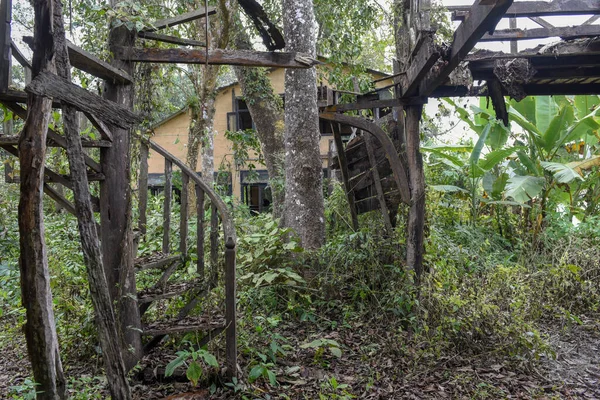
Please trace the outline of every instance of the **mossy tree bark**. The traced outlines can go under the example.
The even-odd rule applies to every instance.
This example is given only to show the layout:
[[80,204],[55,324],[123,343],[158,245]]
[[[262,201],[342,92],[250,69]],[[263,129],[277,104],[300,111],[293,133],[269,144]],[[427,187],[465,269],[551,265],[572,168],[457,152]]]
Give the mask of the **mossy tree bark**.
[[[234,67],[235,74],[241,86],[243,95],[256,128],[256,133],[261,145],[261,149],[269,176],[269,183],[272,191],[273,207],[273,216],[277,218],[281,217],[283,209],[285,196],[284,186],[285,176],[285,152],[284,141],[285,125],[283,105],[282,99],[276,94],[272,86],[265,68],[256,68]],[[249,38],[241,28],[236,35],[236,47],[241,50],[252,50]]]
[[[283,224],[294,229],[299,236],[303,247],[307,249],[316,249],[323,245],[325,238],[324,204],[322,182],[322,164],[319,145],[320,137],[317,101],[316,70],[314,67],[309,69],[287,69],[285,77],[285,158],[286,174]],[[312,0],[283,0],[284,34],[286,41],[286,51],[306,53],[316,58],[316,25]]]

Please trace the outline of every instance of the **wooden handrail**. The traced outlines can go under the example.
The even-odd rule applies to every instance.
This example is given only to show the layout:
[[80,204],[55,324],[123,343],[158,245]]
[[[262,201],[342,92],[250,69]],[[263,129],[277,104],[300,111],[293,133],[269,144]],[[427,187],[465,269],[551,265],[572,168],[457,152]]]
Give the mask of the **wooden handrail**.
[[223,224],[223,228],[226,242],[230,238],[236,243],[236,235],[233,220],[226,204],[216,192],[208,185],[189,167],[182,161],[170,153],[164,148],[153,141],[142,137],[136,134],[138,138],[149,146],[153,150],[165,158],[169,160],[181,170],[181,172],[185,174],[208,195],[211,201],[216,207],[220,215]]

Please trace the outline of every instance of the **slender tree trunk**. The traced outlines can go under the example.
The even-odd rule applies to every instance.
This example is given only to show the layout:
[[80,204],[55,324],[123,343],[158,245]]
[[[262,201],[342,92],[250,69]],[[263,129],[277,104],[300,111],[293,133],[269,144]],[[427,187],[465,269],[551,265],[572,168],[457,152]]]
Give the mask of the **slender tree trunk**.
[[[287,69],[285,77],[285,155],[286,175],[285,196],[283,224],[294,229],[299,236],[304,249],[316,249],[323,245],[325,238],[324,204],[322,182],[322,164],[319,147],[320,137],[317,102],[316,68],[308,69]],[[316,58],[316,25],[312,0],[284,0],[283,5],[286,51],[306,53]]]
[[[105,274],[111,294],[111,300],[117,304],[117,315],[120,337],[122,341],[121,347],[126,369],[128,370],[135,366],[142,355],[142,347],[140,329],[140,317],[138,307],[134,265],[133,265],[132,200],[130,182],[130,131],[116,126],[110,126],[114,138],[110,148],[102,148],[100,162],[106,179],[100,183],[101,221],[101,242]],[[123,85],[106,82],[104,97],[133,110],[134,88],[132,84]],[[116,46],[133,46],[135,37],[134,32],[128,30],[123,25],[112,29],[109,35],[109,48]],[[112,60],[113,65],[133,75],[133,65],[125,60]],[[111,0],[111,6],[116,6],[119,0]]]
[[[27,119],[19,141],[20,179],[19,223],[20,243],[20,274],[23,306],[26,310],[25,332],[29,356],[33,371],[34,379],[38,385],[35,390],[42,392],[37,395],[37,399],[52,400],[65,398],[65,383],[60,356],[54,316],[52,306],[52,298],[44,232],[43,215],[43,201],[44,165],[46,150],[46,138],[52,106],[52,100],[44,97],[29,94]],[[35,0],[34,5],[35,15],[33,69],[34,76],[43,71],[55,72],[53,56],[52,36],[53,26],[52,0]]]
[[[63,126],[67,143],[67,151],[70,167],[70,175],[74,193],[74,203],[77,215],[78,223],[84,258],[87,269],[90,290],[95,313],[95,317],[110,392],[113,400],[130,399],[131,395],[117,333],[116,322],[104,269],[98,234],[92,208],[83,149],[78,129],[78,119],[77,110],[70,105],[62,104]],[[56,56],[57,75],[70,81],[71,77],[69,60],[62,17],[62,5],[60,0],[55,0],[54,7],[54,41]]]
[[[282,214],[285,196],[284,186],[285,174],[285,155],[284,138],[285,128],[283,104],[280,98],[275,92],[264,68],[254,68],[234,67],[235,74],[241,86],[244,97],[256,129],[256,133],[261,145],[262,152],[268,172],[273,201],[273,216],[278,219]],[[247,34],[240,29],[236,43],[237,48],[241,50],[252,50]]]

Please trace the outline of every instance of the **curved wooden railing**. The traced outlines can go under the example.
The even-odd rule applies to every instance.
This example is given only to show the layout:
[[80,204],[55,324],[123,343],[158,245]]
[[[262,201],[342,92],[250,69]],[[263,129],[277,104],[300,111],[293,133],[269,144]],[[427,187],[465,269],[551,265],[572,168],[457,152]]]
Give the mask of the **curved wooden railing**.
[[[226,204],[213,188],[205,183],[200,176],[183,162],[161,146],[151,140],[136,135],[140,142],[139,208],[139,229],[142,236],[146,234],[146,219],[148,188],[148,163],[149,149],[163,157],[165,161],[165,185],[164,192],[165,196],[163,214],[163,244],[162,248],[164,256],[169,255],[170,245],[170,236],[172,189],[172,172],[174,164],[181,172],[182,176],[180,232],[180,239],[179,248],[181,255],[187,256],[188,224],[188,187],[190,183],[195,185],[196,200],[197,236],[197,270],[200,280],[205,280],[204,267],[204,201],[206,195],[211,203],[211,211],[210,257],[212,269],[210,278],[205,286],[209,288],[213,287],[217,284],[218,236],[219,218],[222,224],[224,235],[224,252],[225,264],[224,271],[225,293],[225,322],[223,326],[207,326],[211,329],[206,334],[206,341],[210,340],[216,334],[224,330],[226,338],[226,358],[227,370],[230,375],[235,375],[237,370],[236,319],[236,234],[233,218]],[[181,319],[187,316],[196,303],[195,298],[179,312],[177,317]],[[147,344],[147,349],[156,345],[165,336],[165,332],[155,331],[157,335]],[[164,275],[160,281],[164,284],[168,277]]]

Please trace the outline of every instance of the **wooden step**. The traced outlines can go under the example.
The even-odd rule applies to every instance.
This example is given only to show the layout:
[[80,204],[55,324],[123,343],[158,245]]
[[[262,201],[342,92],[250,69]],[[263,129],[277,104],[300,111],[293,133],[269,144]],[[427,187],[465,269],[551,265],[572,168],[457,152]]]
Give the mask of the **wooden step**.
[[139,258],[134,261],[135,268],[137,272],[144,270],[153,269],[163,269],[169,266],[174,262],[181,260],[181,255],[170,255],[160,252],[141,258]]
[[210,332],[213,337],[216,333],[212,331],[216,331],[219,332],[226,328],[225,318],[221,316],[216,315],[214,316],[188,317],[180,320],[170,321],[156,322],[142,328],[143,335],[148,336],[168,335],[177,333],[198,332]]
[[198,280],[193,280],[195,281],[180,282],[167,285],[163,287],[154,287],[142,290],[143,291],[138,292],[138,303],[141,304],[149,303],[158,300],[162,300],[172,298],[184,294],[193,289],[201,289],[204,285]]

